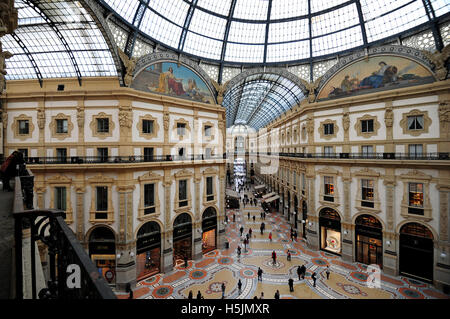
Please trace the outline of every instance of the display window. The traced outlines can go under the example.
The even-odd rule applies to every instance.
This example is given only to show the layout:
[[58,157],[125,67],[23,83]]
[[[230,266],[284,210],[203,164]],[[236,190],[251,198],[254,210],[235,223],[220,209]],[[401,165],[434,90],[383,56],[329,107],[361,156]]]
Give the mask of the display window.
[[188,260],[192,259],[192,241],[191,237],[188,238],[174,240],[173,246],[174,246],[173,260],[174,264],[175,267],[184,264],[184,261],[186,257]]
[[216,230],[214,229],[204,232],[203,231],[202,240],[202,253],[204,254],[209,252],[217,248],[216,245]]
[[90,256],[92,260],[96,266],[99,273],[109,284],[115,284],[115,255],[100,255],[94,254]]
[[160,246],[152,249],[148,250],[137,255],[136,264],[137,280],[141,280],[161,272],[160,266],[161,252]]
[[338,231],[322,226],[321,227],[321,249],[337,254],[341,254],[341,233]]

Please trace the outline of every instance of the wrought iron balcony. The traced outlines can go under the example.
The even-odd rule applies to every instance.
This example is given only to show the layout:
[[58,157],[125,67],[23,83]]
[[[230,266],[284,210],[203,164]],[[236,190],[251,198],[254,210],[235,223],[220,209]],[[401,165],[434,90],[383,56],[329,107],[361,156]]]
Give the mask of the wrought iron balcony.
[[[60,210],[39,210],[33,209],[33,175],[27,170],[22,169],[19,175],[26,175],[15,178],[15,198],[13,212],[14,221],[15,251],[14,267],[15,273],[15,290],[13,295],[17,299],[31,298],[32,299],[116,299],[116,297],[83,248],[73,232],[64,221],[65,213]],[[43,243],[49,263],[49,274],[45,284],[45,279],[40,276],[40,282],[38,286],[38,267],[42,267],[36,248],[39,241]]]
[[255,155],[268,156],[292,157],[299,158],[306,158],[325,159],[329,158],[334,159],[350,159],[387,160],[385,159],[394,160],[450,160],[450,153],[441,152],[417,154],[403,153],[287,153],[283,152],[277,153],[264,153],[260,152],[258,153],[254,153]]
[[139,163],[163,162],[184,161],[192,161],[215,160],[219,160],[224,159],[225,156],[216,155],[212,156],[202,155],[187,155],[183,156],[175,155],[163,155],[151,156],[141,155],[139,156],[132,155],[128,156],[83,156],[61,157],[26,157],[25,162],[30,165],[39,164],[101,164]]

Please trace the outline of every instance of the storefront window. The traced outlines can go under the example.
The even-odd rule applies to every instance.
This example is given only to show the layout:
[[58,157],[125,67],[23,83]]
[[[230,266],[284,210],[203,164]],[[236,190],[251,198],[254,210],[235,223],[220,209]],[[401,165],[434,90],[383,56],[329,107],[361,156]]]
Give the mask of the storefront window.
[[137,279],[140,280],[160,272],[161,248],[161,234],[159,225],[155,222],[148,222],[141,227],[138,232],[137,237],[136,249],[137,249],[136,265]]

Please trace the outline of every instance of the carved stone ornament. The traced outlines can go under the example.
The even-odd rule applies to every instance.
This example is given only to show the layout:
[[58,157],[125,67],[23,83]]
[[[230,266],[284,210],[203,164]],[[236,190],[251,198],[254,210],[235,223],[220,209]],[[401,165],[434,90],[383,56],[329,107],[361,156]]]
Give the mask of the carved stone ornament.
[[40,108],[38,108],[37,111],[37,121],[39,129],[44,129],[45,127],[45,113],[44,109]]
[[385,117],[384,115],[385,121],[386,128],[387,127],[392,127],[393,125],[393,114],[392,107],[387,107],[385,111]]
[[84,108],[80,107],[77,107],[77,121],[78,127],[83,127],[85,122],[85,119]]
[[132,113],[130,108],[128,107],[120,107],[119,110],[119,123],[120,127],[122,127],[131,128],[132,124]]
[[164,128],[167,132],[169,129],[169,112],[164,112],[163,120],[164,122]]

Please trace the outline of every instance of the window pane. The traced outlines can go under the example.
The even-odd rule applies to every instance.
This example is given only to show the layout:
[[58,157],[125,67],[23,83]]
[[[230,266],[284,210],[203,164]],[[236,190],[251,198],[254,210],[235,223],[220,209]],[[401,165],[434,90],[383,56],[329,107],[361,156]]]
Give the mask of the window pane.
[[59,209],[65,211],[66,211],[66,187],[55,187],[55,209]]
[[108,197],[107,190],[108,190],[106,186],[97,186],[96,189],[96,201],[97,201],[96,205],[97,211],[107,211],[108,207],[107,203],[108,201]]
[[179,183],[179,201],[186,200],[187,198],[187,180],[180,180]]
[[146,207],[155,205],[154,200],[154,184],[145,184],[144,187],[144,206]]
[[208,177],[206,178],[207,186],[207,195],[209,195],[213,194],[213,177]]

